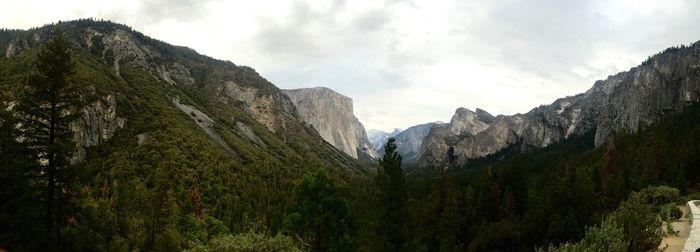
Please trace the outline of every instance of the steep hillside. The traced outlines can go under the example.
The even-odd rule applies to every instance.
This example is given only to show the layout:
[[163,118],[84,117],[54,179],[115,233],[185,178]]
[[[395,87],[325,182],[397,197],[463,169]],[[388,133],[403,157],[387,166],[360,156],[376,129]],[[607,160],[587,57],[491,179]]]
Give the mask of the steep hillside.
[[115,246],[144,250],[179,250],[189,242],[204,241],[221,232],[238,233],[249,229],[250,222],[275,234],[282,226],[285,212],[292,202],[294,181],[310,171],[322,169],[335,176],[351,176],[365,171],[358,162],[326,142],[296,114],[294,106],[287,96],[251,68],[203,56],[188,48],[174,46],[150,38],[123,25],[100,21],[80,20],[54,24],[28,30],[0,31],[0,92],[3,106],[11,106],[24,85],[32,85],[23,77],[34,71],[37,51],[54,31],[63,33],[71,48],[76,71],[73,80],[83,86],[84,97],[96,97],[82,110],[83,117],[72,125],[79,151],[75,153],[70,173],[79,174],[69,181],[72,212],[65,233],[66,241],[79,250],[106,250]]
[[531,110],[527,113],[508,116],[498,115],[486,128],[478,127],[479,132],[474,131],[460,135],[452,129],[450,133],[437,131],[424,141],[432,144],[422,148],[419,164],[423,167],[435,165],[441,162],[448,145],[454,146],[458,163],[463,164],[469,159],[479,158],[496,152],[516,143],[523,149],[541,148],[568,138],[572,136],[595,132],[595,146],[606,144],[614,134],[623,132],[634,133],[640,128],[650,124],[669,112],[676,111],[700,99],[700,42],[687,47],[671,48],[650,58],[641,65],[609,77],[605,80],[598,81],[585,93],[559,99],[549,105],[544,105]]
[[353,157],[365,160],[370,160],[377,156],[370,144],[364,127],[361,122],[354,116],[352,99],[325,87],[317,87],[315,88],[308,88],[288,90],[282,90],[291,100],[296,107],[298,113],[304,121],[311,125],[324,139],[340,150]]
[[[280,159],[301,158],[310,154],[329,167],[358,168],[353,160],[318,141],[319,136],[311,130],[295,112],[293,103],[275,86],[259,75],[254,69],[200,55],[188,48],[173,46],[150,38],[125,26],[112,23],[82,20],[56,24],[26,31],[10,31],[1,33],[0,48],[6,64],[15,64],[30,57],[34,49],[43,43],[54,29],[60,29],[66,35],[76,54],[76,63],[90,71],[79,72],[86,84],[94,88],[102,98],[101,104],[86,109],[83,123],[76,125],[76,138],[80,145],[88,147],[106,141],[118,128],[143,127],[138,118],[149,118],[149,104],[138,104],[138,97],[156,95],[159,101],[165,99],[170,107],[179,108],[179,112],[162,111],[171,116],[197,110],[201,115],[209,117],[210,125],[204,128],[216,128],[223,139],[236,142],[241,149],[257,149],[256,153],[263,153]],[[85,75],[98,75],[104,78],[105,84],[95,82]],[[146,87],[145,83],[152,83],[155,91],[138,90]],[[249,161],[257,158],[241,155],[241,159]],[[191,109],[182,109],[178,102],[189,105]]]

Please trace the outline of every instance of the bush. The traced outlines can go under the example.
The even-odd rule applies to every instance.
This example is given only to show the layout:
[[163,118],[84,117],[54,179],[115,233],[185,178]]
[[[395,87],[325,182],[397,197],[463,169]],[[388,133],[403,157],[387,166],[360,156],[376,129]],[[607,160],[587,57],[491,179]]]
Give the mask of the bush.
[[655,250],[660,243],[663,232],[660,221],[655,213],[653,206],[636,201],[631,198],[628,202],[623,202],[617,210],[610,215],[617,223],[623,227],[625,239],[630,242],[629,251],[648,251]]
[[[559,247],[549,247],[548,252],[572,252],[576,251],[595,252],[599,251],[626,252],[629,244],[625,237],[624,230],[622,226],[618,224],[614,218],[607,218],[601,223],[600,227],[592,227],[587,230],[584,238],[578,243],[566,243]],[[542,252],[543,250],[539,248],[538,252]]]
[[201,244],[194,246],[192,249],[184,251],[203,252],[207,252],[211,251],[224,252],[232,251],[239,252],[239,251],[254,252],[260,251],[271,252],[292,251],[290,252],[302,251],[292,238],[279,234],[275,236],[268,236],[263,233],[250,231],[234,235],[226,235],[217,237],[213,239],[206,244]]
[[670,203],[662,206],[660,211],[660,215],[664,221],[671,221],[679,219],[682,215],[683,213],[675,203]]
[[642,189],[638,192],[633,192],[630,196],[630,201],[638,201],[641,203],[650,205],[655,206],[659,206],[665,204],[678,202],[680,199],[680,194],[678,189],[666,186],[653,186]]

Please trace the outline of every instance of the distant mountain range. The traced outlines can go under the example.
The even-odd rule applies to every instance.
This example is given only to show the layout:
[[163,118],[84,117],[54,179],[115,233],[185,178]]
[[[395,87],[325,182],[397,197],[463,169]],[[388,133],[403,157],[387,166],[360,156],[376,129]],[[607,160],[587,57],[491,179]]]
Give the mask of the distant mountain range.
[[[464,164],[470,159],[478,158],[493,154],[515,144],[522,150],[545,147],[573,136],[594,132],[596,147],[605,144],[617,133],[634,133],[640,128],[657,120],[667,113],[677,111],[700,100],[700,41],[689,46],[673,47],[651,57],[638,66],[598,81],[585,93],[558,99],[551,104],[539,106],[524,114],[494,116],[479,108],[474,111],[464,108],[458,108],[449,123],[432,123],[415,126],[393,136],[398,138],[399,151],[408,163],[416,161],[420,167],[429,167],[443,164],[448,148],[454,146],[457,164]],[[369,141],[378,140],[384,141],[387,133],[378,132]],[[382,154],[379,142],[374,141],[373,146]]]

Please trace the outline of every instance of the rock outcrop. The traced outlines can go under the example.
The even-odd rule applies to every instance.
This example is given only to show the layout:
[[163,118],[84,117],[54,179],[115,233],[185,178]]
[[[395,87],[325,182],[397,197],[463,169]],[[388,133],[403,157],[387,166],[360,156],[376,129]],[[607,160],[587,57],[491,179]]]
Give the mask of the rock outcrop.
[[108,95],[97,100],[93,103],[87,106],[82,109],[82,117],[75,122],[71,124],[71,129],[74,133],[73,139],[77,146],[76,151],[71,159],[72,162],[76,162],[81,161],[85,158],[86,152],[85,148],[98,145],[107,141],[115,134],[117,130],[125,127],[126,119],[118,116],[116,112],[117,110],[117,104],[114,95]]
[[[584,93],[559,99],[551,104],[538,107],[526,113],[509,116],[500,115],[493,119],[478,109],[476,118],[482,118],[481,122],[489,125],[482,130],[483,124],[477,122],[471,129],[464,124],[448,125],[449,130],[437,128],[431,131],[421,149],[419,166],[424,167],[440,164],[449,146],[454,146],[458,164],[464,164],[469,159],[479,158],[496,152],[513,144],[520,144],[522,148],[536,147],[541,148],[576,135],[595,132],[595,145],[600,146],[610,141],[614,134],[624,132],[634,133],[640,128],[660,119],[666,113],[677,111],[692,103],[700,101],[700,41],[688,47],[672,48],[650,58],[641,65],[596,82],[589,90]],[[458,118],[472,119],[471,114],[460,114],[459,109],[453,119]]]
[[352,99],[325,87],[318,87],[314,88],[308,88],[288,90],[282,90],[291,100],[301,118],[309,124],[328,142],[340,150],[355,158],[373,158],[377,156],[369,141],[364,127],[353,113],[353,103]]

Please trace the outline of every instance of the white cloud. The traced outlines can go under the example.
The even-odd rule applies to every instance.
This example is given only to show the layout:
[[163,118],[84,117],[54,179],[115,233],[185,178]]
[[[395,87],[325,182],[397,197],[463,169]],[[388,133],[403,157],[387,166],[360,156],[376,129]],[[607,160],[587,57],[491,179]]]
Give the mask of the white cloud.
[[325,0],[317,1],[283,0],[232,1],[220,0],[168,0],[138,1],[134,0],[4,1],[0,2],[0,27],[29,28],[56,21],[90,17],[110,19],[133,27],[152,37],[174,44],[187,46],[214,57],[254,67],[265,77],[282,88],[327,86],[353,98],[357,115],[367,128],[390,129],[439,120],[448,121],[457,107],[482,108],[494,114],[523,113],[536,106],[549,103],[559,97],[583,92],[597,80],[635,66],[647,57],[667,47],[699,40],[700,2],[679,0],[674,1],[632,0],[609,1],[509,0],[499,1],[479,0],[475,1]]

